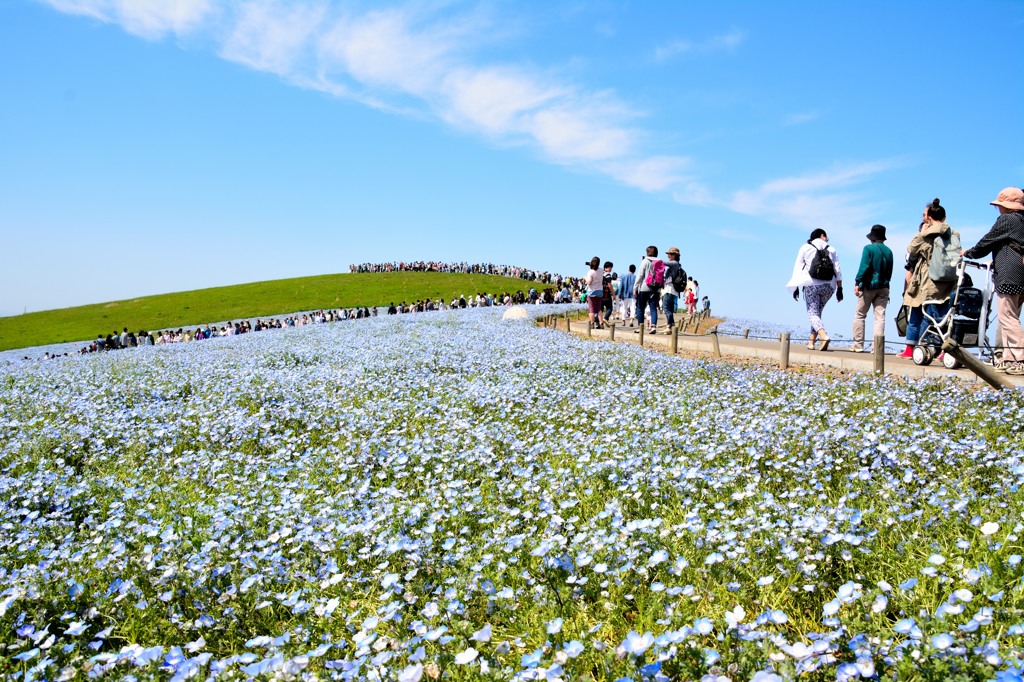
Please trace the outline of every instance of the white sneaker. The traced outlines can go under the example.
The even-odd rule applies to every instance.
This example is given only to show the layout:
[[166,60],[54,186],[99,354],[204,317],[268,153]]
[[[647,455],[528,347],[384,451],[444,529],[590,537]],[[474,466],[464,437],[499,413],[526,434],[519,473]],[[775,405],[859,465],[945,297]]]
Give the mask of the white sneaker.
[[865,350],[862,346],[858,345],[853,345],[855,346],[851,346],[850,350],[855,353],[863,353],[866,351]]
[[1019,376],[1024,374],[1024,363],[1017,361],[1010,361],[1006,362],[1006,366],[1005,373],[1009,375]]

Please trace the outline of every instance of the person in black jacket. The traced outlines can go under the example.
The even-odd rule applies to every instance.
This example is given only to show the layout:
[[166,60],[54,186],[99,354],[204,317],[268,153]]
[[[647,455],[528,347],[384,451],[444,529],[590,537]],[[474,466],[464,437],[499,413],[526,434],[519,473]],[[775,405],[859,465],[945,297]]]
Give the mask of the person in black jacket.
[[1021,255],[1024,250],[1024,193],[1020,188],[1008,187],[1001,191],[996,200],[990,203],[998,208],[1000,215],[988,233],[973,247],[962,252],[963,257],[974,259],[993,254],[995,288],[998,295],[997,302],[998,320],[1004,343],[1002,362],[996,364],[996,369],[1015,375],[1024,375],[1024,329],[1019,321],[1024,298],[1024,262]]

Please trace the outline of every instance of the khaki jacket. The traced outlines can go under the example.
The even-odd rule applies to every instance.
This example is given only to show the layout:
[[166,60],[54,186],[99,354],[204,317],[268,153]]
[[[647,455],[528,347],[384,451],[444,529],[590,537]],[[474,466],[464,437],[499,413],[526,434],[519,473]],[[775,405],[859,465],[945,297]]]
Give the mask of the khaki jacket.
[[921,229],[909,244],[907,251],[911,257],[917,257],[916,264],[904,296],[904,304],[911,307],[919,307],[927,300],[948,300],[955,286],[955,282],[934,282],[929,275],[929,266],[935,238],[951,229],[946,223],[934,223]]

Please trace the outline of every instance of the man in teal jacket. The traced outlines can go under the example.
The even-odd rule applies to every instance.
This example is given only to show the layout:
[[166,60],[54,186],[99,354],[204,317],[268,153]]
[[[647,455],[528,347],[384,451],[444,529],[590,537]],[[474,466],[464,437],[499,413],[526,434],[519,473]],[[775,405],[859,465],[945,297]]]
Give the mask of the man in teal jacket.
[[855,352],[864,352],[865,321],[869,309],[874,308],[874,335],[884,335],[886,307],[889,301],[889,289],[893,266],[893,253],[884,243],[886,228],[882,225],[875,224],[871,229],[867,237],[871,243],[864,247],[860,263],[855,280],[854,292],[857,298],[857,302],[853,326],[854,343],[851,349]]

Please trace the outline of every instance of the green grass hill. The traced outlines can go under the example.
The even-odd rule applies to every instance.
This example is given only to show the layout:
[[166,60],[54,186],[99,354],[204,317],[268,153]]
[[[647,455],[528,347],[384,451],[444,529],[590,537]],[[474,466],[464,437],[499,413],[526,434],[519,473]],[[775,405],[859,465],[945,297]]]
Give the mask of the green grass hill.
[[131,331],[172,329],[222,321],[248,319],[317,309],[386,306],[392,301],[396,303],[441,298],[447,301],[460,295],[470,296],[480,292],[500,293],[529,292],[532,282],[496,276],[454,273],[395,272],[338,274],[268,281],[150,296],[135,299],[53,310],[0,318],[0,351],[56,343],[85,341],[128,327]]

